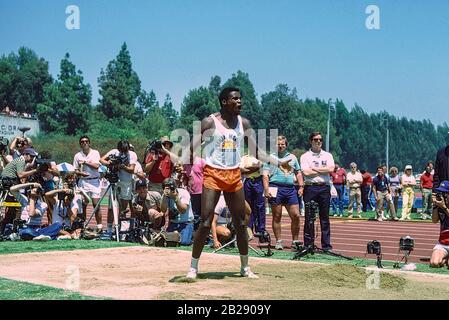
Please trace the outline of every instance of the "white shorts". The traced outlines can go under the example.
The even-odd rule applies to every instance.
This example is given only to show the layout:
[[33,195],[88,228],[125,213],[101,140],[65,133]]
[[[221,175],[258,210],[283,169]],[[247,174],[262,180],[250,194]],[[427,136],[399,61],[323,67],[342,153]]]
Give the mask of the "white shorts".
[[449,254],[449,245],[445,245],[438,243],[437,243],[433,249],[434,250],[439,250],[446,251],[446,254]]
[[79,188],[86,192],[89,197],[95,199],[97,199],[101,197],[101,192],[100,183],[99,179],[94,179],[90,180],[80,179],[79,182]]
[[122,200],[132,200],[133,192],[132,194],[133,188],[133,181],[131,180],[132,181],[128,181],[122,182],[124,181],[118,181],[117,185],[118,193],[118,198]]

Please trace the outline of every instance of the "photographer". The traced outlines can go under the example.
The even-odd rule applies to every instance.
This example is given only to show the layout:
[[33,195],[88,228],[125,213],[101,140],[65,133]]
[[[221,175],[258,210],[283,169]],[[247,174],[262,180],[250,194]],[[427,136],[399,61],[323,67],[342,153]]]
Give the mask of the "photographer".
[[137,194],[133,197],[132,204],[132,216],[137,218],[142,222],[151,222],[153,226],[153,229],[160,230],[164,226],[166,221],[164,212],[162,212],[161,207],[161,203],[162,197],[160,193],[156,191],[148,191],[147,183],[148,182],[144,179],[136,181],[136,190]]
[[[100,159],[100,163],[108,167],[109,170],[115,173],[118,173],[118,178],[117,187],[119,191],[118,197],[120,204],[120,212],[124,211],[131,204],[133,184],[133,176],[137,160],[137,156],[135,152],[129,151],[129,142],[126,140],[120,140],[117,145],[117,149],[112,149]],[[112,232],[113,216],[111,207],[108,211],[107,228],[107,232]],[[110,159],[114,158],[117,163],[113,163]]]
[[14,138],[14,139],[11,143],[9,147],[9,148],[12,153],[13,160],[18,158],[23,154],[24,150],[32,146],[31,138],[27,138],[18,136]]
[[8,143],[8,139],[4,138],[5,137],[0,137],[0,176],[4,167],[13,160],[12,156],[10,154],[9,156]]
[[[223,193],[222,193],[215,208],[214,215],[211,225],[211,234],[213,242],[213,247],[216,249],[220,248],[223,244],[230,240],[235,233],[235,229],[232,223],[232,217],[230,213],[229,208],[227,207]],[[245,223],[250,219],[251,212],[251,208],[249,204],[245,200]],[[250,232],[250,228],[248,228],[248,232]],[[265,230],[259,231],[264,232]]]
[[436,268],[442,267],[447,261],[449,254],[449,185],[449,181],[446,180],[441,182],[439,187],[435,188],[435,192],[432,196],[433,205],[432,220],[433,223],[437,223],[440,222],[440,234],[438,242],[433,249],[432,255],[431,257],[430,266]]
[[39,168],[27,169],[27,165],[32,165],[37,155],[34,149],[30,147],[23,151],[23,155],[15,159],[9,163],[5,166],[2,172],[2,179],[7,179],[14,180],[15,184],[19,183],[21,179],[27,178],[31,176],[41,172]]
[[61,224],[63,228],[61,232],[62,236],[61,239],[75,239],[79,238],[80,229],[74,224],[80,211],[83,202],[89,202],[90,199],[84,191],[79,189],[74,191],[75,174],[71,173],[66,176],[66,182],[63,189],[58,189],[47,192],[45,196],[48,201],[53,207],[53,222]]
[[[21,215],[20,219],[25,222],[24,228],[19,228],[19,235],[21,240],[38,240],[43,241],[55,239],[62,229],[62,225],[58,223],[51,224],[45,228],[41,228],[42,218],[49,207],[47,205],[44,201],[40,200],[44,193],[42,187],[39,183],[24,183],[26,184],[21,184],[11,187],[10,191],[21,204]],[[22,189],[26,190],[24,195],[18,191]]]
[[187,246],[192,244],[194,214],[191,207],[190,195],[186,189],[177,188],[174,180],[171,178],[167,178],[162,182],[163,192],[161,206],[161,212],[168,212],[169,220],[169,225],[166,232],[179,231],[181,238],[180,244]]
[[[311,149],[305,153],[300,158],[300,164],[304,178],[305,185],[304,190],[304,202],[306,206],[313,201],[317,203],[319,208],[319,214],[321,229],[321,242],[323,250],[328,251],[332,249],[330,235],[330,223],[329,219],[330,197],[330,173],[334,171],[334,160],[332,154],[322,150],[322,145],[323,139],[320,132],[312,132],[309,136],[309,141],[311,145]],[[311,214],[310,210],[305,210],[304,241],[304,246],[311,246],[314,241],[312,235],[314,231],[311,226]]]
[[[98,151],[91,148],[89,136],[80,136],[79,143],[81,150],[74,156],[73,163],[76,173],[79,177],[78,183],[78,187],[85,192],[92,200],[92,205],[94,209],[97,205],[101,197],[100,175],[98,170],[100,166],[100,155]],[[98,230],[102,230],[102,216],[100,210],[98,210],[95,215]],[[86,220],[87,206],[87,202],[83,207],[83,219]]]
[[161,137],[160,141],[153,141],[150,146],[150,150],[149,154],[145,157],[145,165],[144,172],[148,174],[149,185],[149,189],[163,193],[162,183],[165,179],[170,178],[173,172],[174,168],[174,164],[171,158],[171,150],[173,146],[173,142],[170,141],[168,137],[164,136],[165,137]]

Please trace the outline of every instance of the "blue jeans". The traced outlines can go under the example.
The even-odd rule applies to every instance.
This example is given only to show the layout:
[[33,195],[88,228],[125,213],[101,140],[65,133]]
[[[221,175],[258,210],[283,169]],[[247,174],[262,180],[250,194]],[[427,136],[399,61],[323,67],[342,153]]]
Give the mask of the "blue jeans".
[[50,236],[53,241],[58,236],[59,232],[62,228],[62,224],[58,222],[57,222],[45,228],[35,227],[32,226],[24,228],[19,230],[19,235],[22,240],[31,240],[35,237],[42,235]]
[[184,223],[178,223],[170,222],[168,228],[167,227],[167,232],[171,232],[178,231],[180,234],[181,239],[180,240],[180,245],[187,246],[191,245],[193,241],[193,232],[194,226],[192,222]]
[[342,184],[334,184],[334,186],[337,192],[338,196],[337,198],[333,198],[331,203],[332,205],[332,210],[334,214],[337,213],[337,207],[340,214],[343,214],[343,202],[344,192],[345,186]]

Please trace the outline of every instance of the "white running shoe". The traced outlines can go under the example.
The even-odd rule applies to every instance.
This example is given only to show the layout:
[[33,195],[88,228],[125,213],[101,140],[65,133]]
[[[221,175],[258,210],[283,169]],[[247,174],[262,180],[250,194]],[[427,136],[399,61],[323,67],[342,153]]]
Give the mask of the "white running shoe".
[[186,278],[191,279],[196,279],[197,277],[197,271],[198,273],[197,269],[191,267],[187,275],[186,274]]
[[244,277],[252,279],[258,279],[259,277],[250,270],[250,267],[246,267],[242,269],[241,269],[240,273],[242,277]]
[[283,250],[284,246],[283,248],[283,241],[281,240],[277,240],[279,241],[276,241],[275,249],[278,250]]
[[33,238],[32,240],[35,241],[47,241],[51,240],[51,237],[46,235],[40,235],[38,236]]
[[57,240],[70,240],[73,238],[69,235],[61,235],[57,237]]

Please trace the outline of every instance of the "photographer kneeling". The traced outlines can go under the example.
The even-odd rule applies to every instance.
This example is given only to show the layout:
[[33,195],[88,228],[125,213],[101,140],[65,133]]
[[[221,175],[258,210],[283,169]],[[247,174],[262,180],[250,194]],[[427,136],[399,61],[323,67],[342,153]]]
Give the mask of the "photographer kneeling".
[[[16,185],[10,188],[11,192],[21,205],[21,215],[20,219],[25,222],[23,228],[19,228],[18,232],[21,240],[47,240],[56,239],[63,226],[59,223],[55,223],[45,228],[41,228],[42,218],[48,208],[47,204],[41,200],[41,196],[43,196],[43,191],[42,186],[38,183],[27,183]],[[20,193],[20,189],[25,189],[25,194]]]
[[148,182],[144,179],[136,181],[136,190],[137,194],[133,197],[132,204],[132,216],[135,217],[142,222],[151,222],[153,229],[160,230],[164,226],[166,221],[164,212],[161,211],[161,203],[162,197],[159,192],[153,191],[148,191],[147,183]]
[[440,222],[440,234],[438,242],[433,249],[430,264],[431,267],[437,268],[441,267],[446,263],[449,256],[449,181],[442,181],[439,187],[435,188],[436,193],[432,194],[433,207],[432,218],[432,222],[435,223]]
[[180,245],[184,245],[187,246],[192,244],[194,215],[191,206],[190,195],[186,189],[177,188],[175,181],[171,178],[167,178],[162,182],[163,194],[161,204],[161,211],[166,213],[168,209],[169,221],[167,232],[179,231],[181,237],[180,241]]

